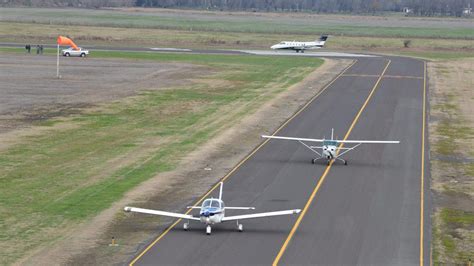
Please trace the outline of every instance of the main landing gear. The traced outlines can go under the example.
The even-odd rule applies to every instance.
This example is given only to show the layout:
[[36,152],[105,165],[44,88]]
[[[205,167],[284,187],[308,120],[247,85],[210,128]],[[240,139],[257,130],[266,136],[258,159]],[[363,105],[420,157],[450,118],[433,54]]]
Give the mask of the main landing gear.
[[237,228],[239,232],[243,232],[243,224],[239,224],[238,220],[237,223]]
[[184,231],[188,231],[189,227],[189,222],[185,222],[183,225],[183,227]]

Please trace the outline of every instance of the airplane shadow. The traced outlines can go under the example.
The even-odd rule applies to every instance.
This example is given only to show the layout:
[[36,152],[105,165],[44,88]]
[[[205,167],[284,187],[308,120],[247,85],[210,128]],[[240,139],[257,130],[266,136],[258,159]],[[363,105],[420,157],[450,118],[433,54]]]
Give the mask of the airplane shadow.
[[[249,233],[261,235],[277,234],[282,235],[287,235],[289,231],[281,229],[271,229],[253,228],[249,226],[245,228],[245,223],[243,232],[239,232],[235,226],[230,227],[229,225],[223,226],[218,224],[213,226],[212,227],[212,231],[211,235],[227,234],[228,233],[244,234]],[[179,224],[171,230],[174,233],[194,235],[206,235],[205,230],[206,232],[206,227],[202,225],[194,225],[190,224],[190,228],[186,231],[182,228],[182,224]]]

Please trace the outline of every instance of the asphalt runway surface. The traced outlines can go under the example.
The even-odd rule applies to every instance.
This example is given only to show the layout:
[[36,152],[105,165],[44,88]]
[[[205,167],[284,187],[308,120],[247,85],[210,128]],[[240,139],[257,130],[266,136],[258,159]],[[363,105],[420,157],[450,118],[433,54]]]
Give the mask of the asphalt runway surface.
[[[146,52],[176,53],[207,54],[217,54],[240,55],[267,55],[290,56],[322,57],[342,57],[346,58],[361,57],[376,57],[371,55],[352,53],[330,52],[326,51],[320,52],[319,49],[308,51],[305,53],[297,53],[293,51],[277,50],[278,51],[268,50],[229,50],[231,49],[223,50],[218,49],[212,50],[175,48],[163,47],[118,47],[96,46],[85,46],[82,48],[90,50],[90,56],[92,57],[94,51],[123,51]],[[0,47],[5,47],[24,48],[26,44],[16,43],[0,43]],[[44,45],[45,48],[56,48],[56,45]],[[32,44],[32,53],[36,53],[36,46]],[[64,49],[66,47],[60,47],[60,49]]]
[[[366,58],[361,57],[313,101],[282,128],[276,135],[312,138],[330,137],[332,127],[340,140],[350,131],[349,139],[376,140],[400,140],[401,144],[384,144],[363,145],[347,154],[348,165],[337,162],[328,167],[323,160],[313,166],[311,159],[316,156],[297,142],[278,140],[269,140],[224,181],[224,200],[227,206],[255,206],[257,212],[272,211],[307,207],[303,217],[289,216],[240,221],[244,224],[244,232],[238,233],[234,222],[215,225],[211,236],[205,235],[205,225],[191,222],[191,230],[186,232],[182,228],[182,221],[167,231],[170,225],[158,228],[164,234],[131,260],[133,265],[190,265],[240,265],[259,264],[340,265],[344,264],[371,265],[412,265],[429,264],[429,240],[430,236],[428,191],[428,171],[425,166],[423,204],[421,198],[423,128],[424,62],[413,59],[396,57],[386,58],[382,57]],[[243,211],[227,211],[226,215],[232,215]],[[421,219],[421,203],[424,207],[422,223]],[[421,238],[424,246],[422,254],[420,248]],[[216,189],[211,195],[218,197]]]
[[[270,140],[255,151],[231,174],[225,179],[223,198],[227,206],[255,206],[256,211],[226,211],[227,215],[301,208],[303,212],[297,216],[287,216],[249,220],[243,220],[244,232],[238,233],[234,222],[214,225],[211,236],[205,235],[205,225],[191,221],[191,230],[186,232],[182,228],[183,220],[175,226],[171,224],[157,227],[157,238],[132,257],[129,262],[135,265],[246,265],[254,264],[343,265],[426,265],[430,264],[429,177],[426,136],[424,125],[425,66],[423,61],[400,57],[368,57],[346,54],[350,58],[357,58],[356,62],[337,78],[299,113],[289,120],[275,135],[311,138],[330,137],[332,127],[338,138],[369,140],[400,140],[401,144],[384,144],[363,145],[343,156],[350,164],[346,166],[339,162],[327,166],[325,160],[313,165],[310,160],[317,156],[295,141]],[[196,50],[182,51],[175,52],[200,53],[249,54],[251,51]],[[148,48],[128,48],[127,50],[141,51]],[[210,195],[218,198],[218,189]],[[317,56],[330,56],[323,52]],[[306,52],[303,56],[315,56]]]

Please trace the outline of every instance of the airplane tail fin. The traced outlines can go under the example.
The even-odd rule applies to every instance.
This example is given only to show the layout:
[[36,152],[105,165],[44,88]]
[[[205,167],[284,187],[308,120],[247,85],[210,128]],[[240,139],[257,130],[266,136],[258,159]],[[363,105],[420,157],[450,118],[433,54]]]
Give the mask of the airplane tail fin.
[[326,42],[327,38],[328,40],[328,35],[321,35],[317,41],[322,42]]
[[220,182],[220,189],[219,196],[219,200],[222,200],[223,188],[223,182]]

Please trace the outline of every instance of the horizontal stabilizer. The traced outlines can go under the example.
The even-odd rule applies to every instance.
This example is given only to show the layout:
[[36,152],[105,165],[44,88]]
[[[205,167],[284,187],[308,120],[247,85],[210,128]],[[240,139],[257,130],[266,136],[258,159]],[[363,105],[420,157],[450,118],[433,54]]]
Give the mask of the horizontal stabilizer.
[[324,42],[328,39],[328,35],[321,35],[318,41],[324,41]]

